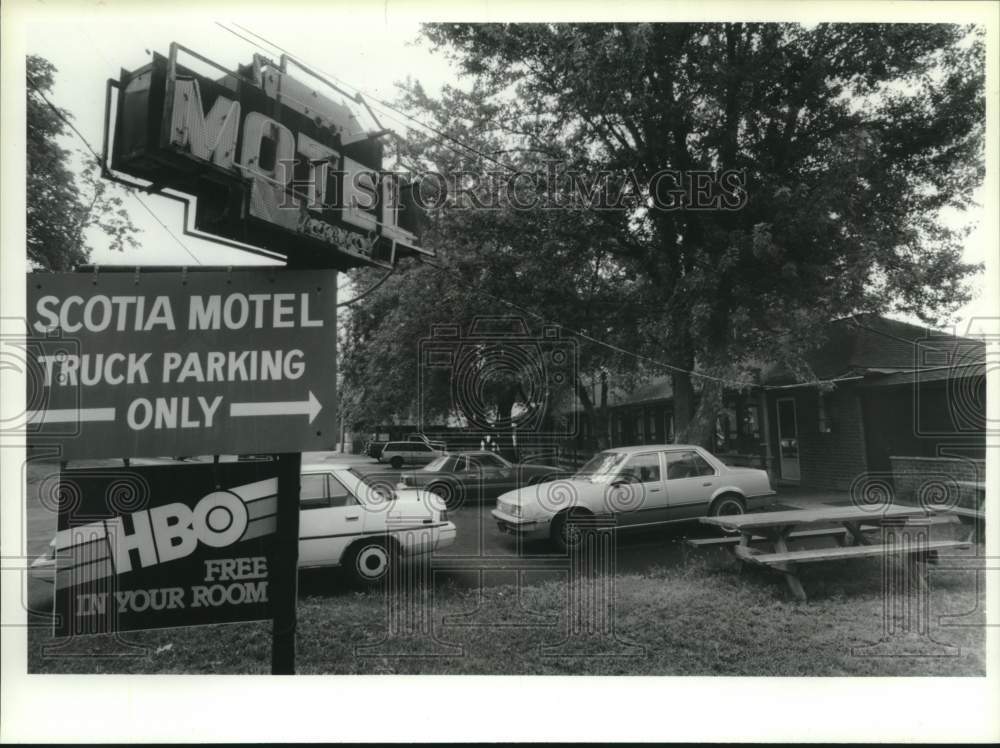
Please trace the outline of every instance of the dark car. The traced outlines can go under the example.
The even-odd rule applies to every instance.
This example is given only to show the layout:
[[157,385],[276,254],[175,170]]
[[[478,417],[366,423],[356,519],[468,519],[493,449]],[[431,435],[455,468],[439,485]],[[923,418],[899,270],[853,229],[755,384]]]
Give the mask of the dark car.
[[384,448],[388,442],[376,441],[368,441],[365,446],[363,451],[365,455],[377,459],[379,459]]
[[507,491],[567,476],[569,472],[553,466],[530,463],[512,463],[490,451],[469,451],[450,453],[440,456],[419,470],[407,473],[400,477],[401,482],[409,487],[423,488],[439,495],[444,499],[450,510],[466,504],[494,499]]

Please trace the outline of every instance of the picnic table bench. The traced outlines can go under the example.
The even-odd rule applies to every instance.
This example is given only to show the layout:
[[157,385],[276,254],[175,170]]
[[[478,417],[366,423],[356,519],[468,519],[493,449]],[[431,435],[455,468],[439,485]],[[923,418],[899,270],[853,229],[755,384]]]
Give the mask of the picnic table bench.
[[[806,601],[807,597],[798,575],[798,564],[903,553],[923,566],[931,555],[940,550],[969,547],[970,541],[946,540],[929,540],[903,548],[897,543],[875,543],[865,535],[865,527],[879,529],[888,524],[896,525],[920,519],[924,522],[935,522],[932,511],[920,507],[895,505],[875,510],[852,506],[842,507],[827,506],[806,509],[702,518],[703,523],[718,526],[727,531],[739,533],[739,537],[729,542],[736,544],[733,551],[740,560],[781,572],[796,599]],[[844,542],[833,548],[789,549],[788,541],[822,534],[839,536]],[[762,542],[770,547],[765,549],[751,545]],[[833,528],[815,528],[816,525],[833,525]],[[918,578],[923,579],[923,568]]]

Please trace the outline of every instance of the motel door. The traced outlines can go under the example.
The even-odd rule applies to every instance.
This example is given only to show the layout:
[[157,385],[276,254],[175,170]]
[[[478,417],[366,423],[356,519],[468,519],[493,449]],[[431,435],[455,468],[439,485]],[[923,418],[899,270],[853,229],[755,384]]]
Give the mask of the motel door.
[[777,399],[777,413],[779,452],[779,464],[781,479],[797,481],[800,479],[799,449],[795,402],[792,398]]

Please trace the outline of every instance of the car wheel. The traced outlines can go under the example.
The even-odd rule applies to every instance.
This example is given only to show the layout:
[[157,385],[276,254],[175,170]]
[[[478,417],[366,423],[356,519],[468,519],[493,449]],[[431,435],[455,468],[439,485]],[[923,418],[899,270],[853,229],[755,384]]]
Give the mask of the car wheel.
[[356,586],[363,587],[373,586],[385,578],[390,568],[397,560],[395,549],[391,543],[383,539],[371,539],[358,542],[350,549],[344,565],[352,583]]
[[403,465],[403,461],[401,457],[396,456],[390,460],[390,464],[393,469],[401,469],[402,465]]
[[713,517],[741,515],[746,513],[746,504],[743,498],[735,494],[726,494],[716,499],[712,504],[710,508],[709,515]]
[[550,538],[552,543],[558,551],[564,553],[579,543],[581,538],[581,531],[574,521],[574,517],[580,517],[583,513],[576,510],[565,510],[557,515],[552,521],[550,528]]
[[457,509],[462,503],[462,497],[459,489],[447,483],[434,483],[428,487],[428,491],[440,497],[444,503],[445,508],[449,511]]

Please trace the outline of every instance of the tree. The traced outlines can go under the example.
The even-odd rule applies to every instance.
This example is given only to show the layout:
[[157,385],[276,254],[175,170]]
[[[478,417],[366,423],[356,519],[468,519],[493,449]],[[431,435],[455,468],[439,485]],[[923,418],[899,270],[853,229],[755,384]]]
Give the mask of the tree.
[[[961,262],[961,232],[942,225],[937,215],[946,206],[966,208],[983,177],[984,91],[983,31],[950,25],[679,23],[675,24],[453,24],[425,26],[424,33],[436,47],[449,53],[476,83],[471,94],[449,89],[447,106],[428,106],[447,133],[468,133],[470,108],[497,112],[492,124],[520,149],[560,152],[591,178],[634,185],[633,202],[619,213],[600,211],[598,220],[618,239],[601,246],[615,264],[634,275],[633,301],[644,354],[672,362],[677,439],[708,443],[724,388],[751,382],[761,361],[782,361],[802,370],[802,352],[830,319],[862,311],[910,313],[930,322],[968,300],[967,278],[978,269]],[[689,181],[695,171],[735,170],[745,176],[745,199],[738,210],[669,209],[653,204],[655,176],[677,170]]]
[[67,134],[67,122],[73,115],[49,104],[56,68],[44,58],[28,55],[27,60],[27,183],[26,187],[27,255],[29,262],[35,269],[66,270],[87,262],[90,252],[86,243],[86,230],[96,226],[108,236],[112,249],[121,250],[127,245],[137,246],[133,237],[136,231],[121,200],[99,176],[100,165],[91,153],[76,154],[83,160],[83,170],[78,174],[74,173],[72,162],[75,155],[60,145],[57,139]]
[[[427,417],[468,416],[470,410],[489,409],[489,429],[510,434],[518,413],[554,411],[558,405],[575,405],[575,391],[596,423],[606,423],[606,397],[593,401],[588,381],[600,381],[602,368],[635,369],[635,361],[605,347],[588,344],[573,332],[599,339],[610,337],[626,348],[637,330],[631,307],[623,304],[634,284],[603,248],[623,236],[589,211],[548,210],[544,205],[518,209],[499,193],[506,187],[501,180],[483,179],[463,195],[433,208],[423,242],[437,249],[438,258],[431,263],[409,263],[356,306],[350,307],[342,341],[345,400],[344,412],[347,419],[381,422],[412,419],[411,406]],[[480,174],[486,166],[475,153],[425,132],[413,131],[398,146],[399,161],[411,170],[445,175]],[[458,98],[432,102],[417,85],[408,92],[404,107],[423,111],[431,119],[448,118],[453,106],[462,106],[469,119],[459,136],[463,143],[484,153],[500,151],[505,144],[503,133],[493,134],[484,124],[497,113],[484,102]],[[521,324],[530,337],[542,337],[553,322],[572,322],[571,330],[560,329],[563,349],[573,358],[561,364],[511,354],[517,346],[503,346],[504,323],[495,317],[504,317],[509,328]],[[459,326],[456,346],[477,355],[462,359],[465,391],[454,391],[454,371],[428,367],[421,357],[421,347],[431,343],[432,329],[440,324]],[[530,173],[554,153],[522,152],[504,154],[507,163]],[[539,362],[546,372],[573,374],[558,387],[544,387],[539,383]],[[380,271],[369,270],[355,273],[356,288],[365,289],[378,281]],[[606,447],[606,427],[597,426],[598,443]],[[554,346],[543,342],[538,355],[549,356]],[[483,322],[493,325],[484,332],[488,344],[475,345],[484,331]],[[454,412],[464,404],[466,412]]]

